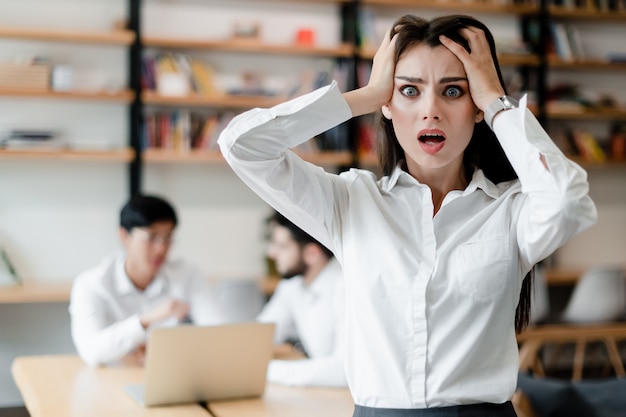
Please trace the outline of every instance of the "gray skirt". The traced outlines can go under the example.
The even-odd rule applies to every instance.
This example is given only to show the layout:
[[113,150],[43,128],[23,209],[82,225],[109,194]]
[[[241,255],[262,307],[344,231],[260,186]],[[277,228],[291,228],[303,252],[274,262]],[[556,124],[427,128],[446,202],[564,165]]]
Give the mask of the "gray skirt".
[[509,401],[502,404],[495,404],[485,403],[434,408],[416,409],[396,409],[374,408],[356,405],[353,417],[517,417],[511,402]]

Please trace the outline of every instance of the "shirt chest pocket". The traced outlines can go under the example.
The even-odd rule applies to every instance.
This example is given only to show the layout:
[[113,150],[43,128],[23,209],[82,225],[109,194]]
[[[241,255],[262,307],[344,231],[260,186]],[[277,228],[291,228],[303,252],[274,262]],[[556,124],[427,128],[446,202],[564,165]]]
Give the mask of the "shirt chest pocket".
[[511,257],[508,240],[504,238],[496,238],[492,239],[477,241],[464,244],[456,248],[452,253],[450,266],[453,279],[464,294],[468,295],[478,302],[488,302],[502,292],[507,282],[511,278],[509,274]]

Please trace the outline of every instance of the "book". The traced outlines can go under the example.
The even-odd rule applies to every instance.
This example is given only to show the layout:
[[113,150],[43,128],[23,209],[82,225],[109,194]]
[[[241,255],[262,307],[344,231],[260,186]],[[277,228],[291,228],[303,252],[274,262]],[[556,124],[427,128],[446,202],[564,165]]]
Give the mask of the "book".
[[564,24],[555,22],[550,22],[550,28],[552,37],[557,54],[562,60],[571,61],[575,58],[574,57],[569,38],[568,38],[566,26]]
[[574,143],[580,155],[586,160],[591,162],[602,163],[606,162],[606,154],[594,136],[590,133],[584,130],[574,129],[572,132]]

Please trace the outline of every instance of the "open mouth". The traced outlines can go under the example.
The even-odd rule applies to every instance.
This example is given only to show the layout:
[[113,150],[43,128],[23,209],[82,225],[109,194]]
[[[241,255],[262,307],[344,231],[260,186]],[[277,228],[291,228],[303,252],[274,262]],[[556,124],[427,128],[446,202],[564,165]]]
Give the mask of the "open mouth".
[[424,152],[428,154],[433,155],[439,152],[444,146],[446,138],[444,132],[440,130],[436,129],[424,129],[418,133],[417,139],[418,139],[420,146]]
[[425,134],[418,137],[418,140],[423,143],[427,145],[433,146],[441,144],[445,139],[446,138],[441,135],[437,134]]

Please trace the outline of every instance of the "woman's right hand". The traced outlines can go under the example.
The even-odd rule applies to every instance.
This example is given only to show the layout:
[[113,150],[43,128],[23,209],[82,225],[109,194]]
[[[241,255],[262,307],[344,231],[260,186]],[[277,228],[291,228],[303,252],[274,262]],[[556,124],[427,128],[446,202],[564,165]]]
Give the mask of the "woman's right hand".
[[370,77],[368,84],[364,87],[344,93],[344,97],[348,103],[352,111],[352,116],[354,117],[376,111],[389,102],[393,93],[395,68],[395,46],[397,35],[390,39],[390,29],[385,34],[385,35],[374,57]]

